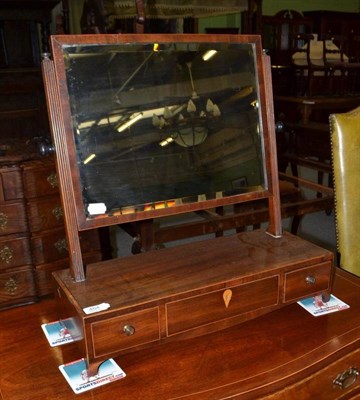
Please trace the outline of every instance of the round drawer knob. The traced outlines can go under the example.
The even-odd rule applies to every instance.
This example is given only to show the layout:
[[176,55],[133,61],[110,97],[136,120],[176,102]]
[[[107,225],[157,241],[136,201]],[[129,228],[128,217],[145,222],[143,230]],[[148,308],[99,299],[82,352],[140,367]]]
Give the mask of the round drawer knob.
[[130,336],[134,334],[135,332],[135,328],[131,325],[125,325],[123,328],[123,333],[128,336]]
[[306,277],[306,283],[309,285],[311,285],[315,284],[316,280],[317,279],[313,276],[310,275]]

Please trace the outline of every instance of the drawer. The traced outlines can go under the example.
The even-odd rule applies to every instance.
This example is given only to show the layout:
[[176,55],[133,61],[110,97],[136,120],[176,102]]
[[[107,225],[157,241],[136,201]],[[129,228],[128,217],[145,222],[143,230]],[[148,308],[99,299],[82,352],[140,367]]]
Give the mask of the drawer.
[[[314,399],[328,400],[341,399],[355,399],[360,387],[360,376],[355,375],[357,371],[360,372],[360,350],[356,350],[351,353],[339,359],[332,363],[326,365],[314,372],[308,377],[277,392],[263,398],[264,400],[289,399],[303,400]],[[335,379],[339,380],[337,384],[333,384]]]
[[24,198],[22,179],[21,172],[20,168],[16,167],[4,167],[0,169],[0,201],[2,202],[16,200]]
[[56,173],[55,164],[52,162],[33,161],[28,163],[24,163],[23,168],[23,181],[25,197],[29,199],[44,196],[55,194],[59,192],[58,182]]
[[18,266],[31,264],[31,256],[30,249],[29,238],[25,236],[12,236],[0,237],[0,271],[9,268]]
[[[68,246],[64,229],[54,229],[54,230],[33,235],[30,240],[33,257],[33,262],[35,265],[47,263],[67,258],[69,257]],[[96,230],[91,230],[80,233],[80,243],[82,252],[86,253],[91,251],[100,250],[100,245],[98,233]]]
[[0,303],[3,303],[17,299],[35,296],[36,294],[35,287],[33,269],[29,266],[17,268],[9,272],[5,272],[0,274]]
[[28,231],[26,215],[25,208],[25,204],[21,202],[15,202],[17,203],[0,204],[0,235],[6,235],[15,233],[26,232]]
[[[166,304],[167,328],[167,332],[168,336],[214,322],[234,317],[247,312],[278,304],[278,288],[279,280],[277,275],[264,279],[219,290]],[[231,298],[227,308],[224,299],[227,293],[231,294]],[[231,290],[231,292],[225,291]]]
[[38,199],[29,201],[27,206],[28,212],[29,224],[29,228],[31,232],[38,232],[43,230],[47,230],[62,226],[64,225],[63,212],[59,194],[54,196],[45,197]]
[[94,357],[99,357],[104,356],[113,352],[117,352],[137,346],[160,340],[159,317],[159,313],[158,306],[150,309],[127,314],[97,322],[91,323],[91,329]]
[[[36,287],[38,296],[43,296],[48,295],[53,293],[53,284],[52,273],[59,270],[69,268],[69,261],[67,258],[65,259],[50,263],[37,265],[35,269],[35,275]],[[100,251],[93,253],[88,253],[83,255],[83,261],[85,265],[101,261],[102,257]]]
[[305,268],[286,273],[284,279],[284,302],[287,302],[310,296],[319,292],[328,290],[330,286],[332,263],[330,262],[326,262],[318,264]]

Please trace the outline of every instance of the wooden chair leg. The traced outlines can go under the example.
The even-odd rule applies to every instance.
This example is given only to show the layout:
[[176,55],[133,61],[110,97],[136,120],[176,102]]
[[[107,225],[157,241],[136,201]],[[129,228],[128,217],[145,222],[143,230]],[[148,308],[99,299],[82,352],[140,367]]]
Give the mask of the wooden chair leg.
[[293,218],[291,225],[291,229],[290,230],[292,234],[297,235],[300,224],[301,221],[303,216],[301,215],[295,215]]

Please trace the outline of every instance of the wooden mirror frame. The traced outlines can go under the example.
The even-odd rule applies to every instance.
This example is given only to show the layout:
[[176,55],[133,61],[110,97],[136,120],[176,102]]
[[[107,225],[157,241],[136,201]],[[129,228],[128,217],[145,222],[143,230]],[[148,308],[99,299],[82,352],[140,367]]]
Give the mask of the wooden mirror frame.
[[[43,73],[50,123],[55,150],[58,177],[63,207],[66,232],[68,241],[71,273],[76,282],[85,280],[85,273],[80,249],[79,232],[84,230],[153,218],[206,209],[233,204],[263,199],[267,199],[269,208],[269,224],[267,232],[275,237],[281,237],[281,219],[274,118],[270,63],[269,57],[262,54],[261,37],[256,35],[172,35],[168,34],[152,35],[109,35],[60,35],[51,37],[51,44],[53,61],[49,58],[45,58],[42,63]],[[258,80],[259,99],[261,104],[259,116],[263,136],[265,180],[267,187],[263,190],[167,208],[117,216],[107,216],[103,218],[87,219],[83,210],[78,171],[76,165],[76,152],[73,135],[72,123],[62,47],[68,45],[112,44],[137,43],[173,43],[176,42],[245,43],[254,45]]]

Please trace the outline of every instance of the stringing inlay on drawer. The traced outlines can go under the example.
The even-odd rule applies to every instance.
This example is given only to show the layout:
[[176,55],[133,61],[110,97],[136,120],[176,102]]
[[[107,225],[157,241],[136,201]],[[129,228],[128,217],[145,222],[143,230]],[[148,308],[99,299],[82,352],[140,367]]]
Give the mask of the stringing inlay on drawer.
[[140,311],[127,314],[97,322],[93,322],[91,325],[93,340],[93,349],[95,357],[99,357],[113,352],[120,351],[133,347],[155,341],[160,340],[159,321],[159,313],[158,306],[147,310]]
[[[172,302],[166,304],[167,322],[167,332],[168,336],[204,325],[235,316],[264,307],[278,304],[278,276],[273,276],[264,279],[224,289]],[[224,303],[224,293],[230,294],[229,289],[231,289],[231,296]]]
[[293,301],[297,299],[303,298],[328,289],[330,284],[330,272],[333,264],[329,261],[293,271],[285,273],[284,302]]

